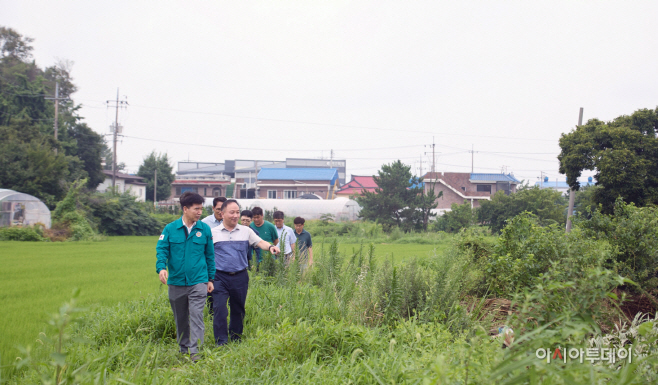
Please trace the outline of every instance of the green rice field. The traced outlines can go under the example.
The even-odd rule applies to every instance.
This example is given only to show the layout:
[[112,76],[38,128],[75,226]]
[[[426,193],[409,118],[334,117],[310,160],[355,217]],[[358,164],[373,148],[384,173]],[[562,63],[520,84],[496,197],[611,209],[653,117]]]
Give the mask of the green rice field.
[[[155,273],[155,245],[158,237],[109,237],[107,241],[99,242],[34,243],[20,242],[0,242],[0,303],[2,307],[0,314],[0,359],[4,365],[19,356],[18,346],[36,345],[39,333],[44,330],[50,314],[57,312],[62,303],[70,299],[73,290],[77,288],[81,290],[78,302],[83,307],[111,306],[124,302],[143,298],[164,288],[159,282]],[[376,244],[375,255],[379,258],[393,258],[398,261],[411,256],[424,257],[438,249],[446,248],[450,241],[446,240],[439,244]],[[362,246],[358,244],[340,244],[341,253],[350,254]],[[318,255],[323,246],[321,239],[315,239],[314,249]]]

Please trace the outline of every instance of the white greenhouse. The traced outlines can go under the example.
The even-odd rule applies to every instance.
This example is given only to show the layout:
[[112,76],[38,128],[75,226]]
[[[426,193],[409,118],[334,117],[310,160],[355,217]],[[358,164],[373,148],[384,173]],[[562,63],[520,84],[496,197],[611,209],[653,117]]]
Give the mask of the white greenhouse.
[[[329,214],[333,215],[336,221],[352,221],[357,220],[361,208],[356,201],[346,198],[337,198],[332,200],[310,199],[236,199],[243,210],[252,208],[257,206],[268,211],[278,210],[283,211],[286,217],[295,217],[299,216],[305,219],[318,219],[324,214]],[[206,198],[206,205],[212,206],[212,202],[213,198]]]
[[29,226],[37,224],[41,224],[50,229],[51,223],[51,215],[50,211],[44,203],[37,198],[31,195],[7,189],[0,189],[0,227],[19,226]]

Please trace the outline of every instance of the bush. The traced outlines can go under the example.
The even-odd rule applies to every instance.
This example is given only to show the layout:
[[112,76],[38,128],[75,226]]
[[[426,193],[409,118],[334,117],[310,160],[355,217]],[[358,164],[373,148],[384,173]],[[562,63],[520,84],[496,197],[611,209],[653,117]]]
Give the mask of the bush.
[[118,195],[111,192],[94,194],[90,200],[90,204],[93,215],[99,222],[99,230],[108,235],[158,235],[167,223],[162,223],[171,218],[179,218],[174,214],[151,214],[128,192]]
[[470,247],[479,252],[479,263],[484,273],[487,287],[496,295],[509,298],[520,290],[532,287],[552,268],[560,271],[564,280],[572,279],[576,272],[599,265],[613,256],[612,251],[607,242],[595,240],[585,236],[578,228],[566,235],[561,225],[540,226],[538,218],[530,213],[523,213],[510,220],[498,239],[492,249],[481,247],[479,243],[469,246],[464,243],[464,247]]
[[[620,198],[615,202],[613,215],[606,215],[597,210],[586,215],[575,217],[575,226],[581,228],[585,237],[608,242],[612,245],[616,254],[608,260],[607,267],[613,269],[622,275],[629,278],[641,286],[644,290],[658,292],[658,207],[636,207],[633,203],[627,204]],[[586,220],[586,216],[591,216],[591,220]]]
[[87,204],[87,195],[83,190],[87,182],[86,178],[72,183],[64,199],[58,203],[52,214],[54,225],[52,226],[63,230],[70,235],[69,241],[95,240],[99,239],[95,224],[94,225],[91,219],[90,209]]
[[453,203],[451,206],[451,210],[438,217],[434,224],[434,229],[438,231],[442,231],[450,233],[455,233],[465,228],[471,227],[475,222],[475,216],[476,212],[472,209],[469,202],[466,202],[460,205]]
[[560,224],[566,223],[566,199],[560,192],[550,189],[541,189],[536,186],[532,188],[522,188],[517,192],[510,195],[505,195],[503,191],[499,191],[492,197],[490,201],[482,201],[480,207],[477,212],[479,222],[488,225],[493,232],[500,232],[505,226],[507,221],[519,214],[527,211],[536,215],[539,225]]
[[43,229],[41,226],[34,226],[32,227],[6,227],[0,228],[0,241],[26,241],[33,242],[48,241],[44,236]]

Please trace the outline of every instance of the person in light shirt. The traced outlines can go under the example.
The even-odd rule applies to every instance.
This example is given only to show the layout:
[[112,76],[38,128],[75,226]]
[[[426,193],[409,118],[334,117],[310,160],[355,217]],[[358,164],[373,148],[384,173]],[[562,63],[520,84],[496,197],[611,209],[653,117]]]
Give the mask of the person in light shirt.
[[[239,205],[235,199],[229,199],[221,205],[223,221],[220,225],[211,230],[214,248],[215,270],[213,297],[213,328],[216,345],[220,346],[228,343],[229,338],[234,341],[239,340],[243,332],[243,325],[249,280],[248,269],[248,255],[249,247],[257,247],[275,254],[280,252],[279,248],[260,238],[251,228],[238,223],[241,213]],[[230,308],[230,323],[227,322],[228,312],[227,301]]]
[[289,264],[293,255],[293,248],[296,242],[296,238],[294,234],[294,230],[288,226],[284,225],[284,213],[281,211],[275,211],[273,214],[273,219],[277,232],[279,239],[282,240],[283,250],[282,250],[284,257],[284,263]]

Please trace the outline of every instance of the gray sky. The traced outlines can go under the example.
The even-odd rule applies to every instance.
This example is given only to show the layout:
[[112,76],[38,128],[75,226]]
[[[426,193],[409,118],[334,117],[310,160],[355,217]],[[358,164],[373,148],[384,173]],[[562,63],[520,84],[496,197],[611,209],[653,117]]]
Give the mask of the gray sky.
[[371,175],[383,164],[400,158],[416,172],[422,156],[424,172],[429,169],[432,138],[436,141],[437,171],[468,172],[471,168],[471,145],[477,151],[474,155],[475,172],[500,172],[503,165],[518,177],[534,183],[542,170],[554,181],[558,174],[559,135],[576,126],[579,107],[584,107],[584,118],[610,120],[641,108],[655,108],[658,104],[658,34],[655,30],[658,1],[609,2],[605,1],[426,1],[261,1],[180,1],[0,1],[0,23],[34,39],[34,56],[39,66],[50,66],[59,58],[75,61],[72,74],[79,91],[73,96],[88,124],[99,133],[108,133],[115,114],[104,102],[115,98],[118,86],[131,106],[119,112],[125,135],[118,147],[118,158],[134,172],[149,151],[167,152],[172,160],[222,161],[226,159],[283,159],[287,157],[328,157],[332,148],[336,158],[347,158],[348,174]]

